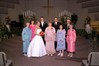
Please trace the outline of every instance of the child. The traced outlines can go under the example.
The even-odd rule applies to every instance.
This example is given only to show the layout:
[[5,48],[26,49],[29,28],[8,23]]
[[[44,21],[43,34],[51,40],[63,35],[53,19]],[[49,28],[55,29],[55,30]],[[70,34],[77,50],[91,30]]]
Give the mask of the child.
[[27,21],[26,26],[27,27],[23,28],[22,34],[23,46],[23,52],[26,57],[27,54],[27,50],[30,43],[32,33],[29,27],[30,23],[28,22]]
[[58,56],[61,56],[62,58],[64,50],[66,49],[65,46],[65,36],[66,32],[64,28],[63,30],[63,27],[61,23],[57,32],[57,46],[56,50],[59,51]]

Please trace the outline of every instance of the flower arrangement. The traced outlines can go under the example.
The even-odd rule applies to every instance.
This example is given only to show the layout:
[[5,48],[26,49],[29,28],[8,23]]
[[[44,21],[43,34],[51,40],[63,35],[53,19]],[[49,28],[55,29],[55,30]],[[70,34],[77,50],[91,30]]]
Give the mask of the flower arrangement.
[[0,25],[0,39],[1,41],[6,33],[6,28],[4,26]]
[[44,32],[42,30],[39,34],[40,36],[44,36]]
[[36,13],[30,10],[25,11],[23,13],[24,21],[28,21],[32,20],[36,21]]
[[27,16],[25,18],[24,16],[24,21],[28,21],[33,20],[36,22],[36,16],[29,16],[31,17]]
[[68,19],[70,19],[72,18],[66,15],[64,15],[60,17],[61,22],[63,23],[67,22]]

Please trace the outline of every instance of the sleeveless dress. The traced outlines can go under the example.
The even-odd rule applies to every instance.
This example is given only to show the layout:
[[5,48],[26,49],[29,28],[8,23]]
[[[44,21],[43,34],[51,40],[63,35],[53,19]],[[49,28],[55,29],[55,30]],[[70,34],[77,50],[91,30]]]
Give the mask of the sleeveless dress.
[[[30,57],[41,57],[46,55],[46,51],[45,47],[44,42],[41,36],[37,35],[36,34],[34,38],[30,43],[30,44],[28,48],[27,56]],[[41,29],[37,29],[37,34],[39,34],[42,30]]]

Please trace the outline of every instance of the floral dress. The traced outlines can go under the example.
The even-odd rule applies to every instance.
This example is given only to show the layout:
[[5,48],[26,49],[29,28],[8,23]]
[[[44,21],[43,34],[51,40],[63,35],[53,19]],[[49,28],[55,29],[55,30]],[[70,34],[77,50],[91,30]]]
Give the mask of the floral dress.
[[65,29],[61,30],[58,30],[57,33],[57,46],[56,50],[58,51],[61,50],[65,50],[66,49],[65,42],[65,37],[66,39],[65,35],[66,33]]

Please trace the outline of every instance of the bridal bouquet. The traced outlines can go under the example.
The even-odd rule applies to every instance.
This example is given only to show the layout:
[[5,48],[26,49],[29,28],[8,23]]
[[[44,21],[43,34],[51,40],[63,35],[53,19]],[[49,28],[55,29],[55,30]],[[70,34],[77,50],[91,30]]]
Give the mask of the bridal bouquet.
[[39,36],[43,36],[44,34],[44,32],[42,30],[39,34],[41,35]]

